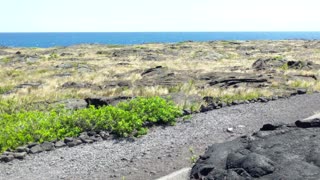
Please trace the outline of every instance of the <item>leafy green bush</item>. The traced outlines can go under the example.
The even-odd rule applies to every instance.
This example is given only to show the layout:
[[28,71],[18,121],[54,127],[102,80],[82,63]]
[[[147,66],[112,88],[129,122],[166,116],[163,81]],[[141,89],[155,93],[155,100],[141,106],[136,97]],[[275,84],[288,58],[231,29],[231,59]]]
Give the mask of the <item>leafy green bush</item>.
[[140,120],[141,119],[144,122],[150,122],[154,123],[156,122],[161,123],[165,123],[174,124],[175,120],[176,117],[181,116],[181,111],[179,108],[175,107],[172,101],[168,102],[168,101],[162,98],[158,97],[153,97],[155,98],[137,98],[132,100],[128,103],[119,103],[118,106],[121,109],[128,111],[133,114],[136,114]]
[[38,142],[49,141],[66,137],[73,137],[77,136],[84,131],[99,131],[103,130],[111,132],[120,136],[127,136],[132,134],[138,136],[148,133],[145,125],[150,123],[175,124],[175,118],[181,116],[181,110],[170,102],[158,97],[154,97],[152,98],[137,98],[130,101],[121,103],[117,107],[109,106],[105,106],[98,108],[91,107],[75,111],[63,109],[54,109],[47,112],[39,111],[25,111],[0,114],[0,152],[1,152],[9,148],[13,149],[19,146],[24,145],[30,142]]

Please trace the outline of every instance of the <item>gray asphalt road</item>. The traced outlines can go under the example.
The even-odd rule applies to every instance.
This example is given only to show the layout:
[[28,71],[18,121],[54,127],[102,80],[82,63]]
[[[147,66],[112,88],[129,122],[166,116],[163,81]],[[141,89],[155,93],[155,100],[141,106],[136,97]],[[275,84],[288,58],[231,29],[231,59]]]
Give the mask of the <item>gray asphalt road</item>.
[[[184,167],[191,166],[191,157],[202,154],[207,146],[216,143],[232,139],[239,136],[250,133],[260,128],[264,123],[283,122],[292,122],[309,116],[320,111],[320,94],[315,94],[311,95],[302,95],[270,102],[235,106],[198,114],[194,115],[191,119],[170,127],[157,127],[152,129],[147,135],[137,139],[133,142],[116,140],[112,140],[100,142],[88,145],[82,145],[71,148],[64,148],[49,152],[29,156],[23,161],[15,160],[6,164],[0,164],[0,179],[22,179],[26,180],[41,179],[106,179],[144,180],[153,179],[170,173]],[[230,127],[234,128],[234,133],[229,133],[225,131]],[[189,149],[194,149],[192,154]]]

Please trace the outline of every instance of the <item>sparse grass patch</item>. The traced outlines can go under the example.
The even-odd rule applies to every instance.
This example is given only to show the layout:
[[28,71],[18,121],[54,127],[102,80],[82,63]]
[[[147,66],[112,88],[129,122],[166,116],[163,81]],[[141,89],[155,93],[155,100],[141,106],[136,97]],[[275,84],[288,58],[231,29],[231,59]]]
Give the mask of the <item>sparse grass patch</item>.
[[264,97],[268,97],[273,95],[272,91],[268,90],[264,90],[256,88],[239,88],[235,89],[227,89],[229,90],[223,89],[213,89],[210,91],[211,90],[202,91],[203,96],[211,96],[219,99],[224,102],[231,102],[237,100],[249,100],[258,98],[264,96]]
[[6,75],[10,77],[15,77],[23,75],[23,72],[20,70],[8,70],[7,72],[6,70]]
[[279,56],[275,56],[271,59],[277,61],[284,60],[286,58],[284,56],[278,55]]
[[126,47],[123,45],[114,44],[112,45],[107,45],[108,48],[117,48]]
[[5,57],[1,59],[0,60],[0,61],[6,63],[10,63],[11,62],[13,58],[11,57]]
[[58,54],[53,52],[53,53],[50,54],[48,60],[55,60],[59,58],[59,55]]
[[232,102],[236,100],[249,100],[258,98],[262,96],[263,95],[258,92],[237,92],[239,93],[231,94],[227,94],[220,97],[219,97],[222,101],[231,103]]
[[286,71],[290,68],[289,67],[287,63],[283,64],[280,68],[281,70]]
[[294,81],[289,81],[288,84],[290,87],[299,88],[309,88],[315,84],[312,82],[305,81],[301,80],[296,80]]
[[139,50],[147,49],[147,47],[141,46],[135,46],[136,49],[141,49]]
[[[182,109],[189,110],[193,113],[196,112],[198,112],[200,109],[201,105],[200,101],[199,103],[195,103],[189,104],[185,103],[182,105]],[[180,104],[179,106],[181,106]]]
[[12,90],[13,87],[11,86],[0,86],[0,95],[5,93],[11,90]]
[[289,87],[298,88],[302,88],[307,89],[307,90],[312,92],[315,91],[319,91],[320,89],[320,81],[308,81],[300,80],[296,80],[294,81],[290,81],[287,83]]
[[128,89],[122,92],[121,91],[121,95],[134,96],[138,96],[149,97],[165,95],[169,93],[169,91],[167,87],[157,86],[152,86],[148,87],[136,87]]
[[46,73],[50,70],[44,69],[39,69],[41,70],[37,70],[37,73],[41,74]]

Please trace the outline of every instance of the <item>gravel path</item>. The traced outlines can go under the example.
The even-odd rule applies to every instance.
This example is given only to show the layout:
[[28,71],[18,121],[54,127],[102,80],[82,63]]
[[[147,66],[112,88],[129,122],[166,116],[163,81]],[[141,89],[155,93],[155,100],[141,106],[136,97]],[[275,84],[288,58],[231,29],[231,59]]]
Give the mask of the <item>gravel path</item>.
[[[153,179],[170,173],[184,167],[191,166],[191,157],[190,148],[194,149],[194,155],[202,154],[207,146],[215,143],[230,140],[241,135],[251,133],[261,127],[264,123],[281,122],[293,122],[296,120],[307,117],[315,113],[320,111],[320,94],[294,96],[289,99],[283,99],[266,103],[258,103],[234,106],[195,115],[189,120],[179,123],[175,126],[154,128],[146,135],[133,141],[119,140],[112,140],[100,142],[89,145],[82,145],[71,148],[63,148],[52,151],[29,156],[23,161],[15,160],[9,163],[0,163],[0,179],[23,179],[25,180],[42,179],[107,179],[144,180]],[[228,127],[234,127],[234,133],[225,132]]]

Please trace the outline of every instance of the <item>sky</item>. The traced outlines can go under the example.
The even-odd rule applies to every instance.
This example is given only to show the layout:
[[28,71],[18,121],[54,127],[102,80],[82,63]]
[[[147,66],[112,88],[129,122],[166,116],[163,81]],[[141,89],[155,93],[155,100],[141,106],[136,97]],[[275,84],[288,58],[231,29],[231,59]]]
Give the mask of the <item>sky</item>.
[[0,32],[174,32],[195,31],[199,32],[232,31],[320,31],[320,0],[0,0]]

